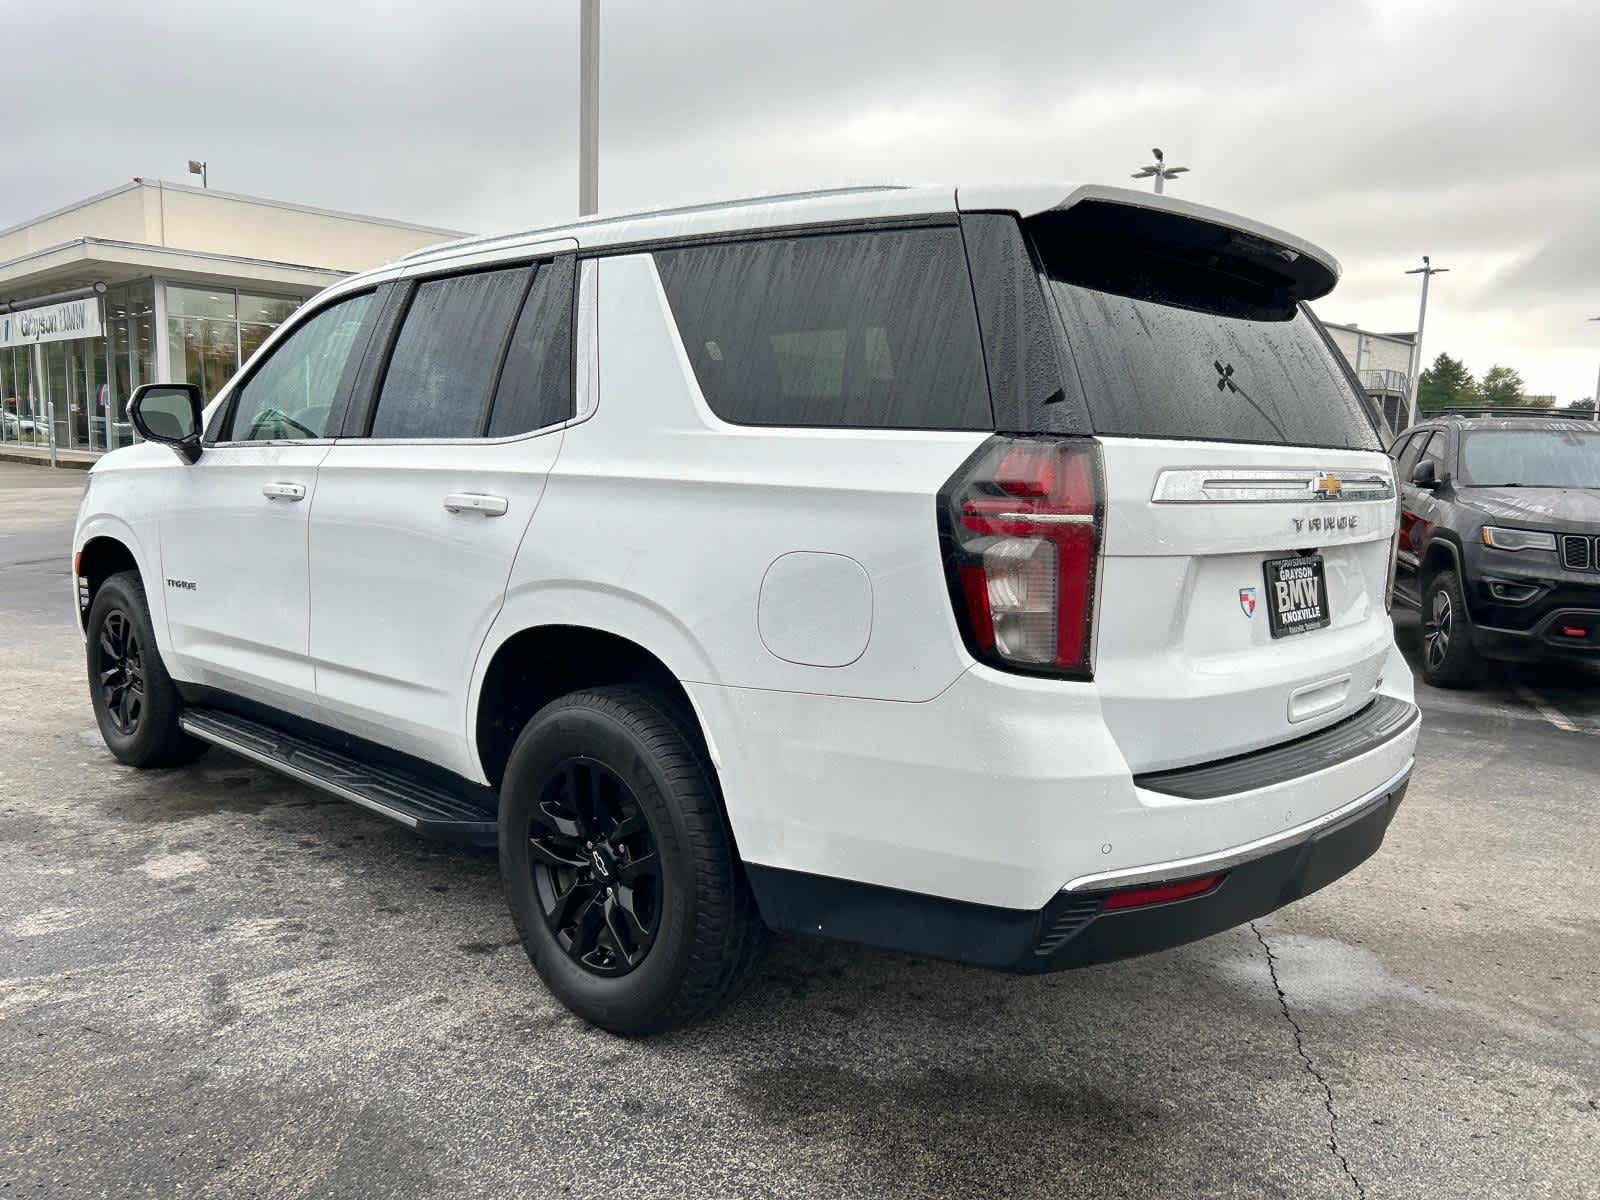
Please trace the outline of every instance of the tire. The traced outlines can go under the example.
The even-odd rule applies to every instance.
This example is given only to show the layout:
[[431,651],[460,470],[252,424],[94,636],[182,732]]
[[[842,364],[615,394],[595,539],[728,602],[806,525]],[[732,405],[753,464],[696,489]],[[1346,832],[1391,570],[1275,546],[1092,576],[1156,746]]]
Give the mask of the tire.
[[1470,688],[1477,682],[1482,672],[1482,662],[1472,645],[1468,611],[1459,577],[1453,570],[1443,570],[1432,577],[1424,594],[1421,609],[1422,656],[1424,677],[1429,684],[1443,688]]
[[160,657],[142,581],[136,572],[128,571],[109,576],[97,591],[87,619],[87,668],[92,702],[100,732],[109,750],[121,762],[138,768],[176,766],[192,761],[205,752],[207,744],[185,734],[178,725],[183,703]]
[[576,1015],[601,1028],[629,1037],[657,1033],[702,1019],[730,1001],[750,981],[767,940],[723,813],[713,768],[698,751],[672,701],[632,687],[611,686],[572,693],[547,705],[530,720],[511,751],[500,795],[499,859],[508,903],[528,957],[551,992]]

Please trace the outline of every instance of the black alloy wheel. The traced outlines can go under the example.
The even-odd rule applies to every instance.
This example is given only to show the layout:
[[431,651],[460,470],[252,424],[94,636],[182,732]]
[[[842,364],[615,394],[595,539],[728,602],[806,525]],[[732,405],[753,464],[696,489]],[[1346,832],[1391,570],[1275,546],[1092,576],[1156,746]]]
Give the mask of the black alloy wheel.
[[1429,684],[1439,687],[1470,687],[1481,675],[1482,663],[1472,643],[1472,633],[1466,599],[1458,576],[1454,571],[1444,570],[1437,573],[1428,583],[1424,593],[1422,619],[1423,676]]
[[139,634],[128,614],[119,609],[106,614],[98,636],[97,683],[107,716],[119,734],[131,736],[137,733],[144,709],[146,686],[145,668]]
[[122,763],[138,768],[175,766],[191,761],[207,750],[207,744],[184,733],[181,724],[183,701],[163,662],[139,573],[129,570],[110,575],[95,591],[84,623],[87,681],[98,727],[108,749]]
[[664,690],[621,683],[579,689],[552,700],[530,718],[512,747],[499,786],[499,858],[508,905],[529,960],[553,995],[582,1019],[624,1037],[649,1035],[697,1021],[733,999],[752,977],[767,939],[722,806],[716,770],[699,739],[692,707]]
[[566,955],[591,974],[608,977],[626,975],[643,961],[656,940],[662,913],[662,872],[657,843],[637,797],[619,775],[598,761],[577,756],[554,765],[530,813],[529,856],[535,891],[547,926]]
[[1425,659],[1429,668],[1437,672],[1443,667],[1449,656],[1454,622],[1453,608],[1448,590],[1440,588],[1432,594],[1430,609],[1423,624]]

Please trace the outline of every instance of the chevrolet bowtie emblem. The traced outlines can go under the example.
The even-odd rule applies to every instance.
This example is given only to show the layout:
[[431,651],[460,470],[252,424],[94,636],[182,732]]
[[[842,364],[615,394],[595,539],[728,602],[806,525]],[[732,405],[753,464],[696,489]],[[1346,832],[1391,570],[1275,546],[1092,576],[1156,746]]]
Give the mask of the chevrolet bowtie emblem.
[[1324,473],[1312,484],[1312,490],[1319,499],[1334,499],[1339,497],[1342,491],[1342,485],[1340,480],[1330,473]]

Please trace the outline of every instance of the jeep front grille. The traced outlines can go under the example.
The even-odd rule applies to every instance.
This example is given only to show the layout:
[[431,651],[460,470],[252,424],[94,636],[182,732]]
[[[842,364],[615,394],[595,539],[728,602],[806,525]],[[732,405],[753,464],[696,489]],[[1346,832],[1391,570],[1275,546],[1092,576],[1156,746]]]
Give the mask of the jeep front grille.
[[1600,538],[1592,538],[1580,535],[1563,535],[1561,541],[1562,563],[1565,568],[1575,570],[1600,570]]

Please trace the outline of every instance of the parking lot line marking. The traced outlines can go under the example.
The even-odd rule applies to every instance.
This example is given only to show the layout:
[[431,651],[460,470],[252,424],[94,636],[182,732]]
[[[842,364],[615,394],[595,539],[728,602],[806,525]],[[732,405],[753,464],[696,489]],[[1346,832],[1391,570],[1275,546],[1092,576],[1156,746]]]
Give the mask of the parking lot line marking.
[[1548,722],[1564,732],[1600,735],[1600,728],[1581,726],[1568,717],[1542,696],[1521,682],[1513,682],[1513,690]]

